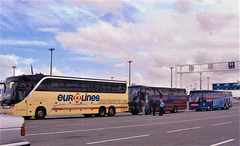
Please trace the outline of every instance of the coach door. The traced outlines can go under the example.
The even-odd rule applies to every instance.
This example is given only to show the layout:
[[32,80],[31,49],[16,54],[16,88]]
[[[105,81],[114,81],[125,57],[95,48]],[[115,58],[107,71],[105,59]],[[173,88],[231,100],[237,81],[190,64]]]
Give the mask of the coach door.
[[26,107],[26,102],[24,101],[25,95],[25,90],[24,86],[20,85],[19,84],[14,92],[15,92],[15,100],[20,101],[20,102],[16,104],[16,114],[19,116],[25,116],[27,112]]

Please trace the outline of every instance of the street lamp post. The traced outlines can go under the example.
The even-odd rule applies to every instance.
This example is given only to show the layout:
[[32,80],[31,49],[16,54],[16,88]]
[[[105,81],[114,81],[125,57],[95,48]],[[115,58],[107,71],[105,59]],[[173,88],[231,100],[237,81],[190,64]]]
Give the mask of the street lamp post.
[[12,66],[13,70],[13,76],[15,76],[15,70],[16,66]]
[[52,74],[52,52],[56,49],[53,48],[48,49],[51,51],[51,55],[50,68],[50,77]]
[[172,86],[172,71],[174,67],[170,67],[171,71],[171,88]]
[[129,64],[129,87],[131,84],[131,63],[134,61],[127,61]]
[[201,78],[202,72],[200,72],[200,90],[202,90],[202,79]]
[[208,82],[207,85],[208,91],[209,89],[209,81],[210,77],[207,77]]

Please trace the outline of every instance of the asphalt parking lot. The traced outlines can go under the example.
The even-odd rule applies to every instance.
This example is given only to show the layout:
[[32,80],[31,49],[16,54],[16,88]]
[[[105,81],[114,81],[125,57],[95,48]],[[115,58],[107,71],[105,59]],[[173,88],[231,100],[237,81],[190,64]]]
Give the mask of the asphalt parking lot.
[[221,145],[239,145],[240,117],[240,104],[238,103],[232,108],[228,110],[202,111],[198,112],[185,110],[185,112],[171,113],[167,113],[162,116],[143,115],[133,116],[129,113],[124,113],[118,114],[113,117],[97,117],[85,118],[81,115],[76,115],[57,117],[48,117],[43,120],[36,120],[34,119],[25,121],[26,125],[26,139],[31,142],[31,145],[100,145],[210,145],[214,146]]

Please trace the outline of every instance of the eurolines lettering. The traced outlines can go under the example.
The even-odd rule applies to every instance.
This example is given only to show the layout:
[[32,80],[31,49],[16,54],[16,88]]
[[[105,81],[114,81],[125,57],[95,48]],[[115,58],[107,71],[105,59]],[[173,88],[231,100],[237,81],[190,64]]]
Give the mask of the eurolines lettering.
[[57,98],[58,101],[73,101],[73,100],[77,103],[81,101],[98,101],[100,100],[100,96],[98,95],[87,95],[87,92],[85,95],[81,95],[78,93],[74,94],[76,95],[68,94],[59,94]]

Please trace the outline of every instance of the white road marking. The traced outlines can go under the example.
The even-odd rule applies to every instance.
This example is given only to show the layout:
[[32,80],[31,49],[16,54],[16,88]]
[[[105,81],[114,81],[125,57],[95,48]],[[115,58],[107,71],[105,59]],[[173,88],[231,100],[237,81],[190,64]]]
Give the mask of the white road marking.
[[139,121],[139,119],[137,120],[130,120],[118,121],[111,121],[108,123],[122,123],[125,122],[123,123],[130,122]]
[[[57,125],[61,127],[64,126],[75,126],[88,125],[92,125],[90,124],[95,125],[99,124],[95,122],[93,123],[86,123],[72,124],[63,124]],[[127,120],[123,121],[111,121],[108,123],[120,123],[127,122],[138,121],[140,120],[131,120],[125,121]]]
[[213,124],[210,126],[216,126],[228,124],[231,124],[233,122],[226,122],[224,123]]
[[37,128],[41,126],[39,126],[27,126],[24,128]]
[[43,133],[28,134],[26,134],[26,136],[30,136],[43,135],[59,134],[70,133],[76,132],[80,132],[93,131],[104,130],[107,128],[98,128],[94,129],[88,129],[78,130],[64,131],[53,132]]
[[62,126],[60,127],[65,126],[75,126],[86,125],[97,124],[99,123],[82,123],[78,124],[61,124],[57,126]]
[[234,139],[230,139],[222,142],[220,142],[209,146],[216,146],[226,143],[236,140]]
[[171,133],[184,131],[198,129],[202,127],[193,127],[191,128],[179,129],[177,130],[167,131],[167,133]]
[[86,144],[91,145],[92,144],[96,144],[110,142],[123,140],[130,139],[138,138],[150,136],[149,134],[145,134],[145,135],[134,136],[121,138],[113,139],[106,140],[93,142],[86,143]]
[[212,119],[223,118],[235,116],[239,116],[239,114],[235,114],[235,115],[222,116],[214,117],[204,118],[194,119],[190,119],[179,121],[171,121],[170,123],[170,121],[158,123],[141,124],[137,125],[131,125],[115,127],[98,128],[92,129],[73,130],[67,131],[47,132],[49,133],[40,133],[26,134],[26,136],[29,136],[44,135],[56,134],[67,133],[80,132],[97,131],[102,130],[113,129],[130,128],[139,127],[148,126],[161,125],[165,124],[180,123],[187,122],[198,121]]

